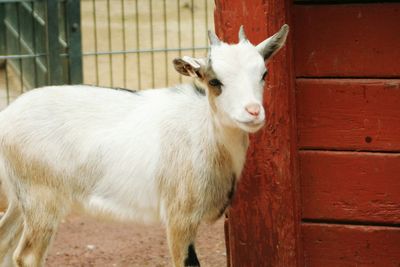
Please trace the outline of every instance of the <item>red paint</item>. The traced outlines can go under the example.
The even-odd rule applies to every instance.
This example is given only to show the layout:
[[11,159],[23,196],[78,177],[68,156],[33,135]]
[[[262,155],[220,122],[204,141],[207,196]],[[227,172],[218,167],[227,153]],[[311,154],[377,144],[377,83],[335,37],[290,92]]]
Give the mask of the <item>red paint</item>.
[[302,203],[302,217],[306,219],[331,220],[343,221],[394,224],[400,224],[400,154],[367,153],[316,151],[302,151],[300,155],[300,168]]
[[310,267],[396,267],[400,266],[400,228],[392,227],[356,226],[340,225],[318,224],[303,224],[302,228],[305,259],[305,266]]
[[[239,26],[243,23],[249,40],[256,44],[277,31],[282,24],[287,23],[292,27],[288,45],[272,60],[266,88],[264,105],[267,111],[267,124],[264,130],[252,137],[247,162],[232,209],[226,222],[226,239],[229,259],[228,266],[242,267],[263,266],[351,267],[355,266],[372,267],[400,267],[400,227],[396,227],[400,222],[400,154],[386,154],[381,152],[400,152],[400,79],[390,79],[400,77],[400,3],[370,4],[297,5],[293,10],[292,1],[266,0],[245,1],[235,0],[216,0],[215,22],[217,34],[228,42],[236,42]],[[298,186],[296,140],[300,151],[300,160],[302,215],[299,211],[300,195]],[[394,227],[332,224],[332,222],[389,225]],[[338,79],[338,77],[370,77],[387,79]],[[294,67],[296,76],[309,78],[296,80],[296,88],[293,83]],[[300,223],[301,216],[306,220],[326,223]],[[308,79],[311,77],[337,77],[334,79]],[[292,60],[292,43],[295,50],[295,61]],[[291,11],[294,11],[294,23],[291,23]],[[299,239],[300,227],[303,242]]]
[[400,77],[400,51],[399,47],[400,41],[400,3],[382,4],[373,3],[368,4],[324,5],[296,5],[294,11],[294,17],[296,28],[294,37],[295,61],[296,76],[301,77],[309,76],[314,77]]
[[296,79],[298,140],[300,148],[309,148],[351,150],[386,151],[400,151],[400,80],[368,79]]
[[[400,152],[400,79],[386,79],[390,77],[400,78],[400,49],[400,4],[378,4],[308,5],[299,5],[295,7],[295,68],[297,77],[306,77],[296,79],[296,97],[298,144],[300,149],[308,149],[299,153],[300,165],[302,207],[302,219],[310,221],[327,222],[323,224],[311,223],[304,223],[302,227],[302,237],[304,253],[304,265],[310,267],[384,266],[389,267],[400,266],[400,227],[335,225],[331,222],[388,225],[398,226],[400,222],[400,154],[388,154],[375,152]],[[382,79],[344,79],[347,77],[373,77]],[[365,153],[355,152],[361,150],[375,153]],[[323,79],[323,77],[337,77],[334,79]],[[345,150],[354,152],[341,152],[337,150]],[[316,149],[325,151],[311,151]]]
[[[266,266],[279,266],[283,267],[300,266],[299,239],[300,216],[298,212],[297,201],[296,156],[295,120],[294,113],[294,77],[292,69],[291,42],[289,35],[289,43],[273,59],[269,66],[270,71],[265,92],[265,105],[267,112],[267,121],[264,130],[251,137],[251,146],[249,150],[247,162],[232,209],[229,214],[229,241],[228,248],[231,266],[239,267]],[[228,42],[237,42],[239,25],[243,24],[246,34],[251,42],[256,44],[275,33],[285,23],[291,24],[289,14],[292,1],[270,0],[243,1],[238,0],[216,0],[215,22],[218,35]]]

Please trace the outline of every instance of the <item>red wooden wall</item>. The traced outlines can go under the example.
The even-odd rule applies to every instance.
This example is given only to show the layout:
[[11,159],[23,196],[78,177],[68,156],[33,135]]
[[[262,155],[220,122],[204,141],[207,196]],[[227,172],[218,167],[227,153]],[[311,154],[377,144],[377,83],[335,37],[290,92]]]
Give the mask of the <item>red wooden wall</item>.
[[[282,266],[283,267],[296,266],[300,264],[299,208],[298,204],[297,153],[294,107],[294,75],[292,51],[292,35],[289,39],[287,44],[272,60],[269,65],[269,73],[264,95],[267,118],[266,125],[262,131],[252,136],[247,162],[227,223],[228,250],[230,265],[240,267]],[[278,31],[283,24],[290,23],[291,1],[281,0],[254,0],[250,1],[234,0],[216,0],[215,21],[217,33],[225,42],[237,42],[239,25],[243,24],[247,36],[253,44],[257,44]]]
[[299,4],[293,6],[296,86],[296,99],[302,209],[301,231],[305,266],[318,267],[364,266],[387,267],[400,267],[400,79],[400,3],[317,4],[313,3]]
[[374,267],[400,267],[400,3],[351,3],[344,1],[309,0],[292,2],[287,0],[216,0],[215,22],[218,35],[228,42],[236,42],[239,25],[243,24],[251,42],[257,43],[277,31],[284,22],[291,26],[291,33],[286,47],[272,60],[265,96],[265,104],[268,115],[266,128],[261,132],[251,137],[252,144],[238,193],[226,224],[229,265],[237,267],[266,266],[348,267],[353,266]]

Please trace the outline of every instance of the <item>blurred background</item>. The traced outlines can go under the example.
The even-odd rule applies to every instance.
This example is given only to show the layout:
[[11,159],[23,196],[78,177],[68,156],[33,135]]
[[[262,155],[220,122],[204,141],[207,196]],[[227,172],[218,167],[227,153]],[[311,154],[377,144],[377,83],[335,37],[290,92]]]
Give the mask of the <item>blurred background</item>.
[[62,0],[1,0],[0,5],[0,110],[20,94],[30,89],[51,84],[87,84],[134,89],[141,89],[170,86],[182,82],[182,77],[176,73],[171,63],[173,58],[183,55],[201,57],[205,55],[208,47],[207,30],[214,28],[213,21],[214,2],[209,0]]

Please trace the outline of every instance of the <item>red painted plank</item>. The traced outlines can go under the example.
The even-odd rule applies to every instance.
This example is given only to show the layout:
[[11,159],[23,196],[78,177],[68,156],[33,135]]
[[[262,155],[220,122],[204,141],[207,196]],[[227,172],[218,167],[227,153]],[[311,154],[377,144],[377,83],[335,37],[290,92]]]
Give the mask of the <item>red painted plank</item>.
[[300,148],[315,148],[349,150],[400,151],[400,80],[362,79],[297,79],[296,83],[298,139]]
[[310,267],[396,267],[400,266],[400,228],[392,227],[353,226],[343,225],[313,224],[303,224],[302,229],[305,258],[305,266]]
[[368,4],[326,5],[296,5],[294,9],[295,31],[295,68],[296,76],[328,77],[400,77],[400,51],[399,47],[400,41],[400,3],[387,3],[383,4],[373,3]]
[[[264,97],[268,116],[266,125],[262,131],[251,137],[251,144],[245,169],[238,187],[238,191],[229,214],[229,242],[228,247],[231,266],[240,267],[247,266],[284,267],[301,266],[299,239],[300,215],[297,204],[298,183],[296,167],[296,158],[297,154],[294,109],[294,76],[292,65],[291,38],[289,35],[289,43],[272,60],[269,66],[270,71]],[[239,25],[244,24],[245,31],[250,41],[256,44],[275,33],[284,23],[289,23],[292,0],[256,0],[252,1],[230,0],[217,0],[216,4],[215,21],[217,33],[226,41],[231,42],[237,41]]]
[[302,151],[300,155],[300,168],[302,204],[302,217],[306,219],[353,221],[400,224],[400,154],[364,153],[340,152]]

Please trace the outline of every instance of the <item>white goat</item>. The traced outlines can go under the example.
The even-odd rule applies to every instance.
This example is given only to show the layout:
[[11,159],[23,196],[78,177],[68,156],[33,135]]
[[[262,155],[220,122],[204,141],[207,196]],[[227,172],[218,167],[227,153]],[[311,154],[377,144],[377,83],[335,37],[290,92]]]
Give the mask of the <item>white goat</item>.
[[173,63],[178,73],[194,77],[194,83],[170,88],[133,92],[88,86],[54,86],[33,90],[21,96],[0,114],[0,177],[8,198],[9,206],[0,223],[0,258],[5,266],[43,266],[47,250],[61,219],[73,208],[78,208],[89,213],[124,220],[140,221],[146,223],[160,221],[166,225],[169,248],[174,266],[200,266],[194,248],[195,237],[199,224],[203,221],[213,222],[221,216],[230,203],[243,167],[248,146],[248,133],[255,132],[264,125],[263,90],[266,71],[265,62],[283,46],[288,32],[288,26],[284,25],[279,32],[254,47],[247,39],[241,26],[239,33],[240,43],[231,45],[220,41],[215,34],[209,32],[211,47],[207,58],[201,59],[186,57],[175,59]]

